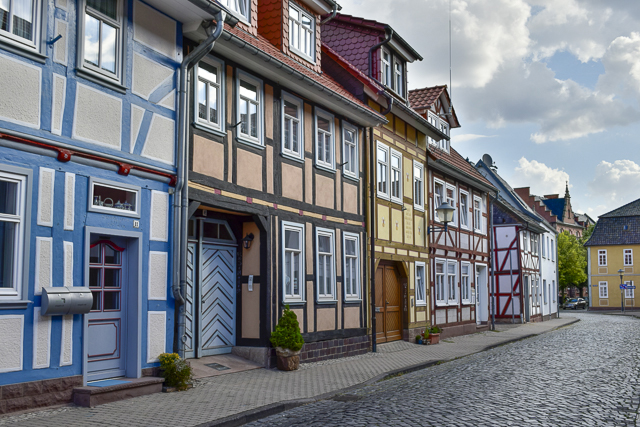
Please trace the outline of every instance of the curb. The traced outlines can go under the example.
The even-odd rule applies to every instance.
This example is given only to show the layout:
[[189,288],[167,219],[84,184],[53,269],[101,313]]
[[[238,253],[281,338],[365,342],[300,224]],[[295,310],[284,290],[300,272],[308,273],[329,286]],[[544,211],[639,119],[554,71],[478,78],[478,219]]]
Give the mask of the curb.
[[[444,362],[448,362],[458,358],[452,358],[426,362],[417,364],[383,373],[363,382],[348,387],[318,395],[311,398],[282,401],[246,411],[226,417],[197,425],[196,427],[236,427],[293,409],[302,406],[324,400],[327,400],[346,393],[352,390],[376,383],[393,377],[425,369]],[[489,345],[478,351],[460,357],[466,357],[493,349],[498,347],[534,337],[577,323],[581,319],[574,319],[573,321],[538,334],[529,334],[519,337],[510,339],[500,343]]]

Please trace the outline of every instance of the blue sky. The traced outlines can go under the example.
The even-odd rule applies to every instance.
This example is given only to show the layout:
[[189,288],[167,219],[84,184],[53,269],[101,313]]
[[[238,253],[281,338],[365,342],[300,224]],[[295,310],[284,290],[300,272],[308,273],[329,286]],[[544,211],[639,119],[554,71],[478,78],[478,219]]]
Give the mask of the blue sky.
[[409,88],[449,84],[448,19],[451,4],[452,27],[453,101],[462,127],[452,131],[452,145],[464,156],[476,162],[485,152],[492,156],[500,173],[513,187],[529,186],[535,195],[564,193],[565,181],[569,182],[574,211],[587,213],[594,218],[640,197],[640,146],[637,142],[640,127],[640,2],[619,0],[449,0],[341,0],[342,13],[373,19],[389,24],[423,56],[424,60],[409,65]]

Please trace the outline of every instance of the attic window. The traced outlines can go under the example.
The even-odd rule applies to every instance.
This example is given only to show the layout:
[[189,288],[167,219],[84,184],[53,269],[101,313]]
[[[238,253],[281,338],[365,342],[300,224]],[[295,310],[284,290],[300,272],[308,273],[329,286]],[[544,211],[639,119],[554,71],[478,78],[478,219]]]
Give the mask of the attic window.
[[289,47],[295,52],[301,55],[312,62],[315,62],[315,24],[313,16],[292,3],[290,3],[289,12]]
[[220,0],[220,3],[225,6],[231,11],[237,14],[246,21],[250,22],[250,0]]

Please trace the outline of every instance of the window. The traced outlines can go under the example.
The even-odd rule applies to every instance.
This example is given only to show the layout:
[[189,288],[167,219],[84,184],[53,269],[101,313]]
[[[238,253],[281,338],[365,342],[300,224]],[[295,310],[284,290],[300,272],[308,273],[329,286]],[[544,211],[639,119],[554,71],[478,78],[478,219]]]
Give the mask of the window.
[[27,226],[27,220],[25,212],[27,199],[27,177],[8,173],[0,171],[0,297],[10,299],[20,299],[22,295],[23,250],[24,246],[25,227]]
[[343,126],[343,170],[344,174],[357,179],[359,170],[358,149],[358,132],[356,128],[346,123]]
[[140,187],[132,186],[120,183],[113,183],[102,179],[90,178],[89,202],[88,211],[95,212],[134,217],[140,218]]
[[483,219],[482,215],[483,211],[482,199],[480,197],[474,196],[473,201],[474,205],[474,222],[473,226],[475,232],[483,233]]
[[543,280],[543,302],[546,306],[547,302],[547,281],[545,280]]
[[282,111],[283,120],[282,149],[283,154],[292,156],[299,159],[303,158],[303,119],[303,104],[301,100],[292,96],[287,94],[283,94]]
[[528,233],[527,231],[523,231],[523,251],[528,251],[529,249]]
[[243,18],[248,22],[250,22],[250,0],[218,0],[222,5],[227,7],[230,11],[234,12],[239,15],[239,17]]
[[36,49],[38,34],[38,24],[39,9],[41,2],[36,0],[0,0],[0,35],[4,36],[10,39],[29,46]]
[[324,301],[335,301],[335,285],[336,281],[335,274],[334,247],[335,249],[335,234],[333,230],[318,228],[316,232],[316,258],[317,272],[316,276],[317,290],[317,298],[319,302]]
[[391,150],[390,186],[391,190],[391,200],[402,204],[402,154],[392,149]]
[[[634,297],[634,289],[625,289],[625,299],[633,299]],[[629,286],[633,286],[633,281],[627,281],[626,280],[625,285]]]
[[207,62],[201,61],[196,68],[197,94],[197,105],[196,110],[198,115],[196,121],[198,123],[218,130],[222,130],[224,121],[222,111],[223,103],[220,101],[223,99],[222,92],[223,88],[222,79],[223,68],[222,64],[217,62],[213,64]]
[[332,169],[334,169],[334,145],[333,141],[334,127],[334,120],[333,116],[321,110],[317,110],[316,115],[316,128],[317,132],[316,143],[316,161],[317,165]]
[[469,206],[468,204],[469,196],[467,192],[460,190],[460,225],[462,228],[469,229]]
[[446,201],[450,206],[454,208],[453,217],[451,222],[449,225],[457,226],[457,219],[458,215],[456,215],[456,189],[454,186],[447,184],[446,187]]
[[456,281],[457,275],[457,263],[454,261],[447,261],[447,268],[448,300],[449,304],[453,304],[457,303],[457,285]]
[[379,197],[384,198],[389,198],[389,187],[388,183],[389,167],[389,148],[382,143],[378,142],[377,147],[377,193]]
[[392,87],[391,63],[391,55],[383,49],[380,51],[382,52],[381,57],[382,55],[381,74],[382,74],[381,78],[381,82],[386,86],[390,88]]
[[633,264],[633,256],[632,249],[624,249],[624,265],[627,266],[632,266]]
[[599,282],[599,298],[606,299],[608,298],[608,282]]
[[552,261],[555,261],[556,255],[555,247],[554,245],[554,241],[555,240],[551,239],[551,244],[550,249],[551,257]]
[[[439,123],[441,132],[448,136],[449,136],[449,126],[447,122],[443,120],[440,120]],[[439,147],[443,150],[449,153],[449,140],[444,138],[439,141]]]
[[540,305],[542,298],[542,293],[540,287],[540,281],[539,277],[536,277],[535,281],[537,301],[537,306],[541,306]]
[[445,260],[436,260],[435,267],[435,280],[436,304],[441,305],[446,304],[446,298],[445,275]]
[[424,211],[424,166],[419,162],[414,160],[414,208],[420,211]]
[[86,0],[84,4],[84,13],[81,24],[83,37],[78,39],[82,44],[81,54],[82,68],[96,72],[101,75],[119,81],[121,80],[122,46],[122,2],[118,0]]
[[397,94],[404,97],[403,80],[403,67],[401,62],[395,59],[394,64],[394,89]]
[[[432,112],[428,110],[428,121],[435,129],[439,129],[439,120],[437,116]],[[438,144],[436,140],[430,137],[428,137],[428,142],[432,145],[438,146]]]
[[470,272],[470,268],[471,268],[469,263],[461,263],[461,298],[463,303],[471,303],[471,293]]
[[343,235],[344,259],[344,274],[345,300],[361,300],[360,273],[360,256],[359,235],[357,234],[344,232]]
[[554,281],[552,281],[551,291],[552,295],[552,302],[555,303],[556,303],[556,296],[558,293],[556,289],[555,283],[555,279]]
[[545,236],[542,236],[542,257],[545,258],[546,258],[546,253],[547,253],[546,249],[545,240]]
[[282,243],[283,251],[282,256],[284,260],[283,265],[283,296],[284,302],[302,302],[304,299],[305,277],[304,270],[305,265],[304,250],[304,225],[294,223],[282,222]]
[[441,221],[438,212],[434,209],[436,209],[443,203],[444,197],[444,182],[434,179],[434,189],[433,218],[437,221]]
[[262,82],[240,72],[238,82],[238,110],[238,115],[237,119],[240,124],[238,128],[238,138],[242,141],[260,145],[263,145],[262,140]]
[[300,54],[315,63],[315,21],[312,15],[290,2],[289,5],[289,47],[295,52]]
[[415,262],[415,290],[416,306],[426,306],[426,291],[425,268],[425,262]]
[[607,266],[607,250],[598,250],[598,265],[601,266]]
[[536,234],[531,233],[531,243],[532,247],[531,250],[534,255],[537,255],[538,253],[538,242],[539,236]]

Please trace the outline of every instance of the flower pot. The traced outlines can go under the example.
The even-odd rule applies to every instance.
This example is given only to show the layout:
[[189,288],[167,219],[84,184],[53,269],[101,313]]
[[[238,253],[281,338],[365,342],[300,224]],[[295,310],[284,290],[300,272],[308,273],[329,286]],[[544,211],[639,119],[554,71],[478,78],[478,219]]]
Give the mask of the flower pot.
[[423,340],[421,339],[420,339],[415,342],[420,345],[424,344],[423,343]]
[[431,344],[438,344],[440,339],[440,333],[431,333],[430,336],[431,340]]
[[300,360],[300,351],[295,351],[279,347],[276,347],[277,363],[277,369],[285,371],[290,371],[297,370],[299,366]]

